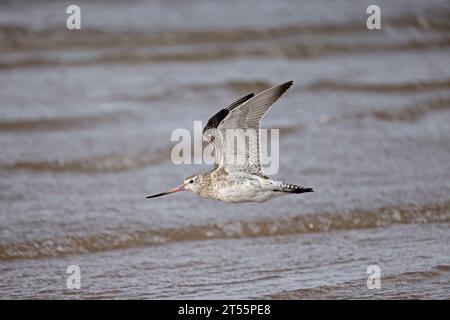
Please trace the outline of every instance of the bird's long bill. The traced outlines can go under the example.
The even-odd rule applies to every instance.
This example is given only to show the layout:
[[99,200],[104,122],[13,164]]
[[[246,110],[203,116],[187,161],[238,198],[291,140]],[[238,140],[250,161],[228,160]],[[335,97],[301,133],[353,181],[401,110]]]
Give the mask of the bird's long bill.
[[167,191],[163,192],[153,195],[146,197],[147,198],[153,198],[162,196],[177,192],[183,191],[184,189],[183,185],[181,185],[179,186],[174,188]]

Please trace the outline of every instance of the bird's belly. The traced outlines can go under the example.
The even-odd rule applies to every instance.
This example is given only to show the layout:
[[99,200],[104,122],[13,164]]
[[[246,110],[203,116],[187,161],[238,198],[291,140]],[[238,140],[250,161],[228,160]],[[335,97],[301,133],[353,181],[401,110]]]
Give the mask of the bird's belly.
[[271,199],[278,195],[277,193],[271,190],[257,189],[246,189],[248,188],[233,186],[235,187],[229,187],[221,188],[217,193],[217,199],[224,202],[236,203],[247,202],[263,202]]

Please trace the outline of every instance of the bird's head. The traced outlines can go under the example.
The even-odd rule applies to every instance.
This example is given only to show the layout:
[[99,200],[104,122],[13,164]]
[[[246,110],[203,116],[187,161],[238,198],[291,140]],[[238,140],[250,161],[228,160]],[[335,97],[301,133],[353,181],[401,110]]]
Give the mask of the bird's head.
[[197,174],[189,177],[184,180],[182,184],[174,188],[164,192],[149,196],[146,198],[153,198],[163,196],[169,194],[178,192],[186,190],[191,192],[198,193],[202,179],[202,175],[201,174]]
[[196,174],[198,175],[193,175],[189,177],[186,178],[183,183],[184,189],[195,193],[198,193],[199,188],[202,181],[202,175],[200,174]]

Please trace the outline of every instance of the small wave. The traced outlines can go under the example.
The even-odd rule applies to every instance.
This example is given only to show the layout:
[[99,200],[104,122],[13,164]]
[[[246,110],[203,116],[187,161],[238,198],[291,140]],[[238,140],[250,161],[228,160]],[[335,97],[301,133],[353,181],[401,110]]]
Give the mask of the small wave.
[[282,47],[273,55],[281,56],[292,59],[306,59],[322,57],[338,54],[359,54],[396,51],[407,51],[412,50],[417,51],[437,49],[444,49],[450,47],[450,39],[446,37],[441,39],[425,40],[413,40],[402,43],[379,43],[375,44],[367,43],[361,43],[343,44],[333,43],[311,44],[301,43]]
[[441,39],[423,40],[412,40],[402,43],[384,43],[379,44],[363,43],[342,44],[325,42],[321,43],[312,42],[308,43],[304,42],[281,44],[276,47],[271,47],[225,46],[214,47],[207,50],[203,48],[192,48],[186,51],[166,52],[151,52],[143,53],[128,49],[121,52],[99,54],[90,59],[66,58],[50,58],[41,56],[20,58],[9,61],[0,61],[0,69],[59,66],[80,66],[100,64],[139,64],[156,63],[177,62],[181,63],[206,62],[238,58],[271,58],[275,57],[289,59],[310,59],[339,54],[359,54],[396,51],[446,49],[450,47],[450,39],[445,37]]
[[141,96],[140,97],[123,95],[117,98],[127,101],[153,102],[169,98],[178,98],[181,91],[186,92],[197,92],[228,91],[238,95],[253,92],[260,92],[277,84],[258,79],[252,80],[236,80],[238,79],[217,83],[184,84],[177,86],[171,86],[167,87],[161,92],[153,94]]
[[94,173],[117,172],[142,168],[147,166],[160,164],[170,158],[170,148],[158,148],[150,152],[146,151],[123,154],[108,154],[86,159],[67,161],[44,161],[40,162],[24,161],[20,161],[13,163],[0,165],[0,170],[10,171],[17,170],[26,170],[38,172],[60,172],[83,173]]
[[31,259],[79,254],[129,248],[141,246],[159,245],[172,242],[189,241],[198,241],[212,239],[229,239],[259,237],[345,230],[382,227],[399,223],[405,224],[418,223],[450,222],[450,202],[437,206],[422,206],[418,207],[382,208],[372,211],[358,210],[343,214],[335,213],[329,213],[309,215],[301,215],[273,220],[268,219],[243,221],[232,221],[218,224],[192,225],[181,228],[165,229],[119,230],[82,237],[69,235],[63,238],[54,238],[16,243],[8,243],[0,244],[0,260]]
[[[290,25],[264,29],[254,29],[246,28],[226,30],[176,30],[160,32],[146,32],[129,30],[120,32],[116,30],[112,33],[108,30],[89,28],[88,32],[72,33],[67,30],[60,28],[34,29],[20,25],[0,24],[0,39],[2,51],[41,50],[52,50],[74,48],[109,48],[116,47],[129,48],[143,46],[147,47],[218,43],[227,44],[246,43],[252,41],[278,40],[300,35],[306,35],[325,36],[361,32],[361,21],[350,21],[344,23],[322,24]],[[421,16],[411,15],[393,18],[386,18],[383,22],[383,28],[430,30],[447,34],[450,27],[448,19],[448,12],[429,12]]]
[[450,99],[441,98],[443,99],[437,99],[426,101],[419,105],[404,107],[399,110],[380,110],[362,111],[354,114],[349,118],[356,118],[360,119],[370,117],[383,121],[398,121],[411,122],[416,121],[432,112],[446,111],[450,110]]
[[41,131],[66,130],[92,127],[98,125],[109,124],[123,119],[126,117],[130,118],[132,114],[123,112],[115,112],[113,113],[97,114],[93,115],[73,117],[69,118],[46,118],[36,119],[14,120],[0,120],[0,132],[18,132]]
[[213,84],[193,85],[189,86],[190,90],[202,91],[207,88],[208,89],[215,89],[228,90],[234,92],[260,92],[267,89],[271,87],[276,84],[267,81],[255,79],[256,80],[239,80],[231,80],[224,83]]
[[327,117],[321,120],[321,124],[326,125],[331,125],[341,121],[350,120],[354,120],[373,119],[388,122],[414,122],[429,115],[430,113],[447,111],[450,110],[450,99],[444,98],[438,98],[424,101],[415,105],[411,105],[396,109],[391,109],[365,110],[334,117]]
[[357,83],[327,80],[316,82],[309,86],[308,89],[313,90],[345,91],[356,91],[378,93],[411,93],[427,91],[450,89],[450,79],[444,79],[440,80],[431,80],[427,82],[390,83],[392,84],[383,83],[379,84]]
[[450,274],[450,265],[438,265],[426,271],[421,271],[407,272],[396,275],[382,276],[382,282],[381,289],[377,290],[367,290],[366,285],[367,279],[349,281],[332,286],[321,286],[313,288],[301,289],[282,292],[265,297],[271,299],[354,299],[355,296],[361,299],[433,299],[447,297],[449,293],[447,288],[443,288],[438,291],[434,290],[430,290],[430,283],[443,278],[447,280]]

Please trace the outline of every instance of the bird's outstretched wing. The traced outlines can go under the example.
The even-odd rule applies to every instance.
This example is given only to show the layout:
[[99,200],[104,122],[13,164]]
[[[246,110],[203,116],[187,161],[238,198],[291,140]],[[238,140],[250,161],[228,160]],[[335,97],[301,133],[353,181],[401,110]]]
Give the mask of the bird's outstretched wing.
[[256,95],[250,94],[236,101],[227,107],[221,110],[210,119],[205,127],[203,132],[206,138],[214,145],[216,165],[223,168],[228,172],[235,171],[244,171],[264,176],[262,171],[260,157],[260,124],[262,119],[269,109],[278,99],[283,94],[292,86],[293,80],[268,89]]

